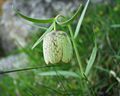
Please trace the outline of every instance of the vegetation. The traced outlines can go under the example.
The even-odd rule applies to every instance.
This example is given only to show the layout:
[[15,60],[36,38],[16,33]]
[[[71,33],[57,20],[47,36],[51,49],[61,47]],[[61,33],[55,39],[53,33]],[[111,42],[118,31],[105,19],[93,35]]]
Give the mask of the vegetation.
[[[31,36],[32,39],[26,48],[24,48],[18,52],[25,52],[28,54],[30,63],[29,66],[31,70],[21,69],[23,70],[17,70],[13,73],[7,74],[2,73],[0,81],[0,85],[1,87],[0,92],[0,96],[16,96],[17,93],[20,96],[120,96],[120,61],[120,34],[119,30],[120,26],[120,20],[119,18],[120,14],[119,9],[120,11],[120,1],[116,0],[114,4],[110,6],[109,4],[89,5],[89,0],[88,1],[85,6],[80,6],[72,18],[68,19],[60,15],[50,19],[46,20],[38,20],[30,18],[25,16],[15,9],[18,15],[27,20],[34,22],[34,24],[39,23],[52,23],[49,28],[39,28],[38,32]],[[61,62],[57,64],[52,64],[46,65],[43,56],[42,42],[41,42],[43,38],[46,33],[52,30],[61,30],[68,33],[73,45],[74,52],[72,60],[67,64]],[[75,20],[80,20],[76,23]]]

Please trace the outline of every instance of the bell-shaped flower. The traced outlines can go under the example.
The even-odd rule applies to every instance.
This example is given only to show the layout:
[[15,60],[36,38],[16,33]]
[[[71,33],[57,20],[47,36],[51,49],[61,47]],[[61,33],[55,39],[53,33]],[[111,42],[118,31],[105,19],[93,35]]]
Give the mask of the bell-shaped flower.
[[46,64],[53,63],[53,64],[58,63],[61,61],[65,63],[67,63],[71,60],[73,53],[72,45],[69,37],[66,32],[60,31],[54,31],[47,33],[45,37],[43,39],[43,51],[44,59],[46,63]]

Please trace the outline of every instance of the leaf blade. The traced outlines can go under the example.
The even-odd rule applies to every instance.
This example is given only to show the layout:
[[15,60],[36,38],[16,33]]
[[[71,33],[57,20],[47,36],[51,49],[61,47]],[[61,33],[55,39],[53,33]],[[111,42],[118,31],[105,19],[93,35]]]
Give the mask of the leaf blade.
[[91,55],[86,68],[85,73],[86,77],[88,75],[92,67],[96,57],[97,53],[97,47],[95,43],[95,47],[94,47]]
[[88,0],[86,4],[80,17],[76,28],[74,38],[76,38],[77,37],[81,27],[82,23],[83,20],[88,7],[90,0]]
[[29,17],[23,14],[15,8],[13,6],[13,8],[17,15],[23,18],[24,19],[34,23],[52,23],[54,20],[54,18],[44,19],[38,19]]
[[54,22],[45,32],[34,44],[32,47],[32,50],[40,43],[45,35],[53,29],[54,25]]
[[69,77],[71,76],[74,77],[79,78],[79,75],[76,73],[71,71],[67,71],[57,70],[56,71],[52,71],[44,72],[39,73],[40,76],[55,76],[59,74],[59,75],[67,77],[65,76]]

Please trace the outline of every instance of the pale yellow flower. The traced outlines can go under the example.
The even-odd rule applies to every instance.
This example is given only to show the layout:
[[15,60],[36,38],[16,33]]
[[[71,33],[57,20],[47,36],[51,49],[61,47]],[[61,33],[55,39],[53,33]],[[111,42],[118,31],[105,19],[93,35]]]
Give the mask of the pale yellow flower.
[[46,63],[46,64],[53,63],[53,64],[58,63],[61,61],[67,63],[71,60],[73,52],[72,47],[71,41],[70,40],[67,34],[68,33],[66,33],[62,31],[54,31],[47,33],[45,37],[43,39],[43,51],[44,59]]

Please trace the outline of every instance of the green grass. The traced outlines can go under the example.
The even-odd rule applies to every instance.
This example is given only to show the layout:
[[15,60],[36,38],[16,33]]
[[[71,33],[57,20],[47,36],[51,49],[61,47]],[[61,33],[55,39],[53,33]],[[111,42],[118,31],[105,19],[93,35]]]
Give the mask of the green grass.
[[[116,0],[114,5],[105,4],[101,5],[92,5],[88,8],[85,16],[82,23],[79,34],[78,34],[76,39],[70,38],[74,40],[77,52],[73,54],[73,58],[70,63],[66,64],[65,64],[61,62],[59,64],[51,65],[48,67],[26,71],[22,71],[16,72],[17,76],[11,77],[9,75],[5,75],[1,78],[0,83],[0,96],[8,96],[9,93],[11,96],[15,96],[16,92],[16,89],[21,96],[70,96],[70,94],[74,96],[119,96],[120,90],[120,84],[115,77],[111,74],[110,75],[110,70],[112,70],[116,73],[117,77],[120,77],[120,28],[118,27],[111,27],[111,25],[113,25],[120,24],[120,11],[119,13],[120,7],[120,1]],[[32,39],[28,46],[22,50],[28,54],[30,62],[31,62],[29,66],[30,67],[46,66],[46,65],[43,58],[42,47],[42,42],[40,43],[32,50],[31,49],[34,44],[43,33],[44,35],[44,30],[40,29],[39,29],[37,33],[30,37],[32,38]],[[78,62],[79,56],[76,59],[76,55],[80,55],[80,62],[82,63],[83,69],[83,73],[86,73],[84,74],[80,74],[80,71]],[[71,36],[67,27],[59,25],[58,24],[57,28],[66,32]],[[72,25],[72,30],[76,29],[77,24],[75,23],[70,25]],[[96,51],[97,52],[97,56],[95,59]],[[75,34],[74,30],[73,33],[71,34]],[[70,72],[75,72],[73,73],[68,73]],[[95,45],[96,43],[97,47]]]

